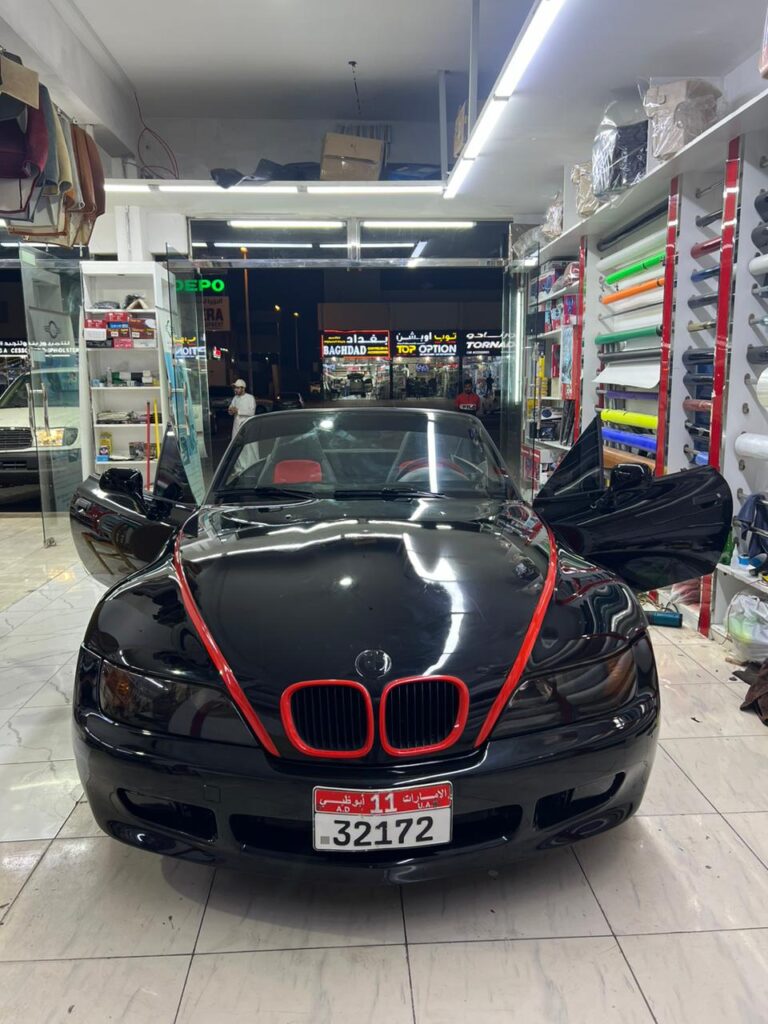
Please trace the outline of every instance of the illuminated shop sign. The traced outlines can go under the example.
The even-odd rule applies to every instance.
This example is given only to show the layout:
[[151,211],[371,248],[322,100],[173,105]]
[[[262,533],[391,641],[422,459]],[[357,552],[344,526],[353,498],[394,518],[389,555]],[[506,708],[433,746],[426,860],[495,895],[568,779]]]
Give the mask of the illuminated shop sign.
[[360,331],[329,331],[322,331],[322,355],[324,359],[337,358],[365,358],[388,357],[390,353],[390,332],[386,330]]
[[187,280],[176,280],[176,292],[199,293],[205,294],[209,292],[218,293],[224,292],[226,285],[223,279],[192,278]]
[[0,356],[28,356],[28,344],[26,339],[0,339]]
[[450,332],[412,331],[399,331],[395,333],[395,347],[396,355],[402,357],[432,357],[437,356],[454,358],[458,357],[458,332],[454,331]]
[[502,332],[494,331],[462,331],[463,350],[465,355],[490,356],[501,355],[503,348]]

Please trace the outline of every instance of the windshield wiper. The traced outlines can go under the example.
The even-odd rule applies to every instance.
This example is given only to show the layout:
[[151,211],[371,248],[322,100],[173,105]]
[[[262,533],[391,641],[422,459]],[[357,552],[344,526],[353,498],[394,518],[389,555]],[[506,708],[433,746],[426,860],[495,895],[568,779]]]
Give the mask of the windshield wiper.
[[228,498],[244,498],[259,497],[288,498],[302,500],[313,499],[318,496],[308,491],[277,486],[266,485],[242,488],[238,487],[221,488],[215,492],[216,502]]
[[413,488],[406,486],[386,486],[379,488],[342,489],[334,491],[334,498],[338,500],[354,500],[358,499],[381,500],[395,500],[399,498],[411,499],[416,498],[444,498],[448,496],[440,492],[435,492]]

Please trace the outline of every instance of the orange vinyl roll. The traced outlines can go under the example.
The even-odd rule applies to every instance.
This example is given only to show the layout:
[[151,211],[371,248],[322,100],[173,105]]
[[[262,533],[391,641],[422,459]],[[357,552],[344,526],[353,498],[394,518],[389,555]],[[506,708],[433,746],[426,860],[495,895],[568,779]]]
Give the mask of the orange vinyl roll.
[[629,287],[609,294],[600,296],[600,302],[604,304],[608,304],[656,289],[664,285],[664,277],[659,277],[647,282]]
[[686,398],[683,402],[683,408],[686,412],[701,413],[711,413],[712,409],[712,404],[711,400]]

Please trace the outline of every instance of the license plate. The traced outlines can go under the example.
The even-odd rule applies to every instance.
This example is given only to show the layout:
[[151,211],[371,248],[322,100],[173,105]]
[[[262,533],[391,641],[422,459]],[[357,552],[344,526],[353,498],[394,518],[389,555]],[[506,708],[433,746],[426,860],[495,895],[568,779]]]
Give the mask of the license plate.
[[405,849],[450,843],[452,833],[452,785],[449,781],[402,789],[378,790],[335,790],[316,787],[313,792],[313,844],[316,851],[339,853],[362,853],[385,849]]

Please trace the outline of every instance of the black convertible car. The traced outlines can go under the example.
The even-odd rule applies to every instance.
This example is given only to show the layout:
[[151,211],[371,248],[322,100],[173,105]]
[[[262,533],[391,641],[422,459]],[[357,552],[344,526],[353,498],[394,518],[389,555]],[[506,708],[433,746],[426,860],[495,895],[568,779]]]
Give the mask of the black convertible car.
[[96,608],[79,653],[74,704],[75,750],[83,785],[99,825],[114,838],[158,853],[204,862],[239,858],[282,872],[290,865],[404,882],[491,864],[596,834],[623,822],[638,809],[651,770],[658,733],[659,691],[647,624],[634,593],[712,572],[730,528],[731,498],[724,480],[709,467],[653,479],[643,465],[619,465],[605,486],[599,421],[585,432],[531,506],[523,501],[490,439],[477,419],[459,413],[378,408],[280,412],[251,419],[232,441],[202,507],[195,507],[172,434],[166,436],[153,495],[143,493],[140,473],[114,468],[81,484],[71,508],[74,537],[86,567],[113,586]]

